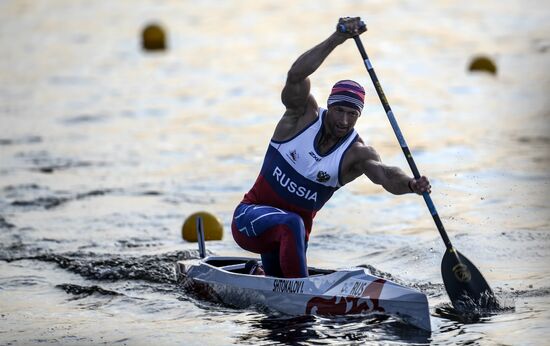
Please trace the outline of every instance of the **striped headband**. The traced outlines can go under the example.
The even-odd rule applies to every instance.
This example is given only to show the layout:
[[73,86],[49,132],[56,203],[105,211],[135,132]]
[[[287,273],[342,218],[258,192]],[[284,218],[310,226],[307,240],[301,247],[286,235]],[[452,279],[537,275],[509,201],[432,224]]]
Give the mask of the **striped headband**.
[[357,110],[361,113],[364,105],[365,90],[361,85],[353,81],[349,80],[341,80],[334,85],[332,89],[327,102],[328,106],[343,106],[353,108]]

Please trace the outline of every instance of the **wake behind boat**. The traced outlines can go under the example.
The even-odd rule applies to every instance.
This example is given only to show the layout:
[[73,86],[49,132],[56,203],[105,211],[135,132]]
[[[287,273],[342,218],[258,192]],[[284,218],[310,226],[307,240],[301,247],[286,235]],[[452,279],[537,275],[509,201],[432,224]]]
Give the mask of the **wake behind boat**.
[[418,291],[370,274],[363,268],[342,269],[335,271],[308,267],[309,277],[291,279],[245,274],[245,264],[252,258],[211,256],[190,265],[183,261],[176,262],[176,274],[178,281],[187,289],[199,294],[203,297],[221,302],[228,305],[243,308],[254,306],[266,307],[290,315],[308,315],[331,316],[385,314],[424,330],[431,331],[428,301],[426,295]]

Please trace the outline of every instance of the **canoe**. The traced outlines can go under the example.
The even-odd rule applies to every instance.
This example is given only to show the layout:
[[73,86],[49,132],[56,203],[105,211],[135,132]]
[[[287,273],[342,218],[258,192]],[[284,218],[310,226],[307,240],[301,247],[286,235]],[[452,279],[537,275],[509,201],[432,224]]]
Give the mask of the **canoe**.
[[416,290],[370,274],[365,268],[352,268],[336,270],[327,270],[309,267],[309,277],[291,279],[245,274],[245,263],[253,258],[210,256],[194,262],[180,261],[176,262],[176,274],[178,282],[186,289],[208,299],[215,300],[234,307],[245,308],[252,306],[265,307],[290,315],[308,315],[329,316],[382,314],[390,316],[403,322],[424,330],[431,331],[429,307],[426,295]]

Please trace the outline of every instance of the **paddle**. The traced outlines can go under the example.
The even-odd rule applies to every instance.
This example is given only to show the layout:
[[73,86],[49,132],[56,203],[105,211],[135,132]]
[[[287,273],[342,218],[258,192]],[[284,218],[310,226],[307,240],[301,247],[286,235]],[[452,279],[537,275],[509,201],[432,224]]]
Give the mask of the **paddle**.
[[[498,303],[490,287],[478,269],[464,256],[457,251],[453,246],[446,232],[432,200],[428,192],[424,192],[423,197],[446,247],[446,251],[443,257],[441,265],[441,270],[444,283],[446,290],[455,309],[462,311],[477,307],[493,309],[498,307]],[[379,97],[395,134],[415,178],[419,179],[421,176],[384,93],[359,36],[355,36],[354,39]],[[339,26],[340,31],[345,30],[345,27]]]
[[197,216],[196,219],[196,225],[197,239],[199,251],[199,254],[200,258],[206,258],[205,239],[203,224],[203,220],[202,216]]

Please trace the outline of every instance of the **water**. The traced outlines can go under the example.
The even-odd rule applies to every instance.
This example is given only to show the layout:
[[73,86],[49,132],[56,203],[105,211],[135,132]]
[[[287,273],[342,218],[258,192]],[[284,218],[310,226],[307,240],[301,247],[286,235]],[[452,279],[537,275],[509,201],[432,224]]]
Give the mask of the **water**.
[[[162,2],[6,1],[0,3],[0,331],[0,344],[130,344],[339,344],[482,344],[537,345],[546,344],[550,319],[550,257],[549,168],[550,14],[547,1],[486,1],[473,4],[435,0],[428,2],[377,1],[344,3],[245,1]],[[329,35],[338,17],[352,14],[367,18],[369,30],[362,39],[420,169],[432,179],[434,201],[455,246],[479,267],[506,309],[470,322],[447,318],[440,313],[450,306],[438,271],[444,248],[422,199],[412,196],[394,197],[362,178],[338,192],[317,217],[308,252],[309,265],[331,268],[364,264],[428,294],[434,332],[426,335],[390,319],[332,319],[280,316],[269,312],[233,309],[188,297],[176,286],[171,267],[177,259],[197,258],[196,246],[180,239],[180,228],[185,218],[197,210],[208,210],[222,219],[226,233],[223,240],[206,244],[211,254],[244,255],[227,233],[233,208],[255,179],[272,130],[283,109],[278,99],[287,69],[297,56]],[[377,149],[385,162],[408,169],[352,40],[339,47],[312,78],[314,95],[323,103],[334,80],[352,77],[367,86],[367,106],[356,128]],[[140,30],[152,21],[168,29],[168,52],[147,54],[140,50]],[[498,76],[467,73],[466,68],[472,56],[486,53],[497,62]]]

